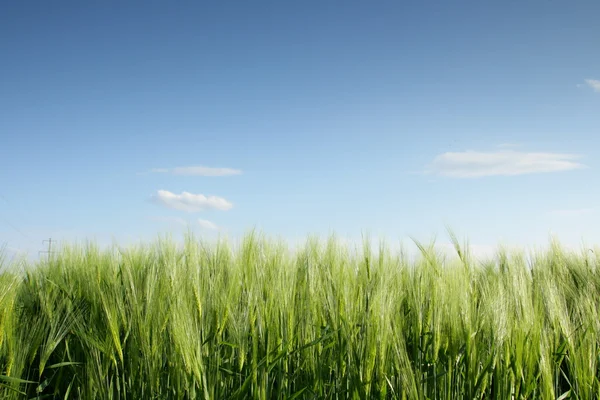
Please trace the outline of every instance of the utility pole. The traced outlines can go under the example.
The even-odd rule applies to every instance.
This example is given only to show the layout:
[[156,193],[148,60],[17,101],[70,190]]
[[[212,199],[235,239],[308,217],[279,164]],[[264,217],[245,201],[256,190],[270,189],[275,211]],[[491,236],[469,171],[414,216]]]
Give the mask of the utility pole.
[[42,243],[43,244],[47,242],[48,242],[48,250],[46,251],[39,251],[38,254],[45,253],[49,254],[48,255],[48,256],[52,253],[53,253],[52,249],[52,245],[53,241],[52,238],[47,239],[49,240],[43,240]]

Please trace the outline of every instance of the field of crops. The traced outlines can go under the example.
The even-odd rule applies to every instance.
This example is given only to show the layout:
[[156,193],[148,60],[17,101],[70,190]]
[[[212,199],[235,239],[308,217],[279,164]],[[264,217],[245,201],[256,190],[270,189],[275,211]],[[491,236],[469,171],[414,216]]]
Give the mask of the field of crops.
[[335,240],[309,240],[303,248],[292,252],[283,244],[252,234],[236,247],[226,243],[204,244],[189,237],[181,247],[165,239],[143,248],[100,250],[93,246],[64,248],[48,261],[19,271],[6,267],[0,275],[0,399],[58,398],[87,399],[215,399],[228,398],[284,399],[351,398],[450,399],[490,398],[499,399],[599,398],[600,315],[600,260],[593,252],[567,253],[555,244],[545,253],[529,258],[517,253],[500,253],[488,263],[475,262],[455,240],[458,256],[450,262],[426,247],[416,261],[402,253],[366,245],[359,252],[348,249]]

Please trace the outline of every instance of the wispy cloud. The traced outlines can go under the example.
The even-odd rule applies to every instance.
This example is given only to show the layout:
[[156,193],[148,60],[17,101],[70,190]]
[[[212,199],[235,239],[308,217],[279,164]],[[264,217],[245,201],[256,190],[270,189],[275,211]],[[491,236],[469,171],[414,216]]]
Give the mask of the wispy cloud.
[[462,152],[447,152],[436,156],[425,172],[453,178],[476,178],[490,176],[512,176],[539,173],[545,173],[572,170],[583,168],[586,166],[574,160],[581,159],[580,155],[561,153],[525,152],[503,150],[491,152],[468,151]]
[[198,223],[201,228],[209,230],[219,230],[219,228],[217,225],[210,221],[202,219],[198,219]]
[[591,79],[587,79],[586,78],[585,83],[595,91],[598,92],[600,92],[600,80]]
[[187,212],[197,212],[212,209],[226,211],[232,208],[234,204],[223,198],[215,196],[206,196],[202,194],[195,194],[183,191],[181,194],[177,194],[164,190],[158,190],[156,194],[152,196],[152,200],[157,203],[169,208]]
[[560,217],[577,217],[587,215],[593,213],[595,210],[592,208],[579,208],[577,209],[567,209],[553,210],[549,212],[550,215]]
[[238,175],[242,174],[242,171],[238,169],[228,168],[217,168],[202,166],[188,166],[186,167],[164,168],[155,168],[150,170],[150,172],[155,173],[166,173],[174,175],[193,176],[218,177],[216,176],[229,176]]

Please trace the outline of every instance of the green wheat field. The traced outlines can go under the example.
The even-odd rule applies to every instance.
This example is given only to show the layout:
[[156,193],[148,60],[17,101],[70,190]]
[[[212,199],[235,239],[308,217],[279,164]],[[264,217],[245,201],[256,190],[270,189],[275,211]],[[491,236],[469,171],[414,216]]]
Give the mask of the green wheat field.
[[568,251],[552,241],[547,251],[529,254],[501,250],[488,261],[475,260],[453,234],[455,257],[443,256],[428,246],[420,245],[420,257],[368,243],[357,249],[342,245],[338,239],[308,239],[303,247],[291,251],[287,244],[252,232],[235,246],[224,240],[207,243],[188,235],[183,245],[167,238],[138,247],[101,249],[94,245],[66,246],[46,260],[27,264],[4,260],[0,275],[0,399],[431,399],[600,399],[600,259],[593,250]]

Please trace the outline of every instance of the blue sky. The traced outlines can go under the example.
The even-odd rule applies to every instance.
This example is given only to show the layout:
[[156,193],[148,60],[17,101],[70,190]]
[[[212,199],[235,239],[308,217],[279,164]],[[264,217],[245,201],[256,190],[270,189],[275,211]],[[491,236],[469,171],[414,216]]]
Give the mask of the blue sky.
[[187,223],[201,235],[238,237],[253,227],[291,240],[313,234],[358,237],[364,232],[394,240],[410,235],[426,240],[449,225],[476,245],[487,246],[503,241],[525,244],[545,243],[551,231],[567,243],[600,242],[600,220],[598,175],[600,148],[600,56],[598,50],[600,2],[594,1],[572,3],[530,0],[526,2],[350,2],[156,2],[4,2],[0,10],[0,240],[10,251],[37,254],[46,238],[68,241],[94,238],[100,242],[149,240],[164,232],[181,232]]

